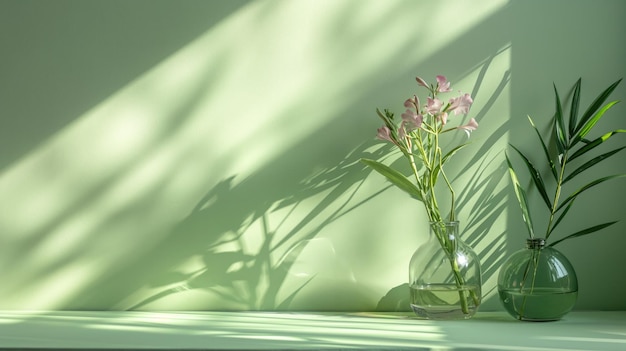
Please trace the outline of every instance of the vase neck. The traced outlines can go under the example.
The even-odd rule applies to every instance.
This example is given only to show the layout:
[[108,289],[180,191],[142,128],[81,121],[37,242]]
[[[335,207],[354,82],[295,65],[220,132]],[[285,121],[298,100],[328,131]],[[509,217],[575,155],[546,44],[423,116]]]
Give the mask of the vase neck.
[[546,245],[545,239],[541,238],[532,238],[526,240],[526,245],[527,249],[543,249]]
[[431,222],[430,224],[431,234],[434,234],[436,236],[444,236],[450,240],[454,240],[458,237],[458,233],[459,221],[447,221],[445,222]]

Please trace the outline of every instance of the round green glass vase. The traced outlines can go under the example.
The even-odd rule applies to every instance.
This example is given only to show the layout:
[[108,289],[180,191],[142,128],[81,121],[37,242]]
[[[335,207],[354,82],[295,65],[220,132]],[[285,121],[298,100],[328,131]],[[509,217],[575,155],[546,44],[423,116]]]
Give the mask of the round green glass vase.
[[481,302],[481,274],[480,261],[473,249],[459,238],[459,222],[436,222],[430,223],[429,240],[417,249],[411,259],[409,267],[410,305],[418,319],[446,320],[469,319],[475,314]]
[[526,321],[553,321],[558,320],[571,311],[576,302],[578,293],[578,284],[575,270],[567,258],[559,251],[553,247],[547,246],[544,239],[527,239],[526,248],[515,252],[501,267],[498,278],[498,290],[500,299],[506,311],[516,319]]

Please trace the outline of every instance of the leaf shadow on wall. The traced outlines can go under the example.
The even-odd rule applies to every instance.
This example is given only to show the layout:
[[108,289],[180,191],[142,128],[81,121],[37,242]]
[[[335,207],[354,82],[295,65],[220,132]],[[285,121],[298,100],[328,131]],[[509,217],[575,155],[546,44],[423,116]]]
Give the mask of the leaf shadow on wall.
[[[288,309],[299,288],[282,301],[277,301],[276,296],[297,257],[325,226],[336,220],[359,205],[351,203],[351,194],[356,193],[364,179],[365,168],[357,161],[367,146],[363,145],[336,165],[317,174],[300,184],[290,184],[286,181],[277,182],[255,177],[234,185],[234,177],[224,180],[205,195],[192,212],[174,231],[172,236],[157,251],[164,253],[158,263],[166,271],[184,259],[194,250],[203,263],[203,267],[193,273],[171,272],[164,275],[157,269],[156,279],[149,282],[152,287],[166,287],[159,292],[135,304],[131,309],[137,309],[159,299],[188,290],[199,289],[212,292],[222,300],[228,302],[224,309]],[[279,225],[270,229],[268,222],[268,213],[288,208],[294,210],[301,201],[321,195],[322,198],[305,216],[294,223],[283,236],[276,236],[276,231],[284,229]],[[263,227],[261,231],[260,247],[254,255],[247,254],[247,245],[242,237],[251,223],[260,223]],[[346,302],[347,306],[357,307],[362,301]],[[270,200],[278,190],[281,194],[277,200]],[[315,277],[311,274],[301,288]],[[324,210],[333,205],[334,210],[328,213]],[[229,246],[228,251],[224,251],[223,246]],[[276,260],[277,252],[282,253]],[[204,247],[196,247],[200,242]],[[313,222],[313,228],[307,228]],[[276,173],[270,169],[269,173]]]
[[[294,303],[294,298],[319,277],[305,270],[295,272],[302,274],[301,283],[280,299],[278,295],[289,275],[293,273],[292,266],[300,261],[299,255],[326,226],[386,189],[382,189],[365,200],[359,201],[352,200],[371,170],[359,163],[361,157],[380,159],[386,157],[390,147],[373,148],[373,141],[361,145],[337,163],[310,176],[302,173],[301,178],[279,171],[289,168],[289,161],[270,167],[239,183],[235,183],[236,177],[225,179],[207,193],[192,212],[155,251],[160,253],[157,260],[150,264],[148,285],[158,291],[133,304],[129,309],[150,308],[151,303],[193,290],[206,291],[224,301],[223,309],[274,310],[293,309],[295,305],[305,309],[325,309],[323,305],[311,300],[299,305]],[[472,205],[464,239],[472,246],[477,245],[491,230],[490,226],[501,213],[506,201],[504,190],[494,190],[502,180],[505,170],[501,165],[494,168],[493,164],[501,161],[499,154],[489,155],[490,147],[505,135],[503,124],[482,145],[472,158],[463,160],[464,167],[456,173],[475,172],[459,196],[459,210]],[[269,213],[289,208],[294,209],[298,204],[321,195],[322,200],[315,200],[315,206],[302,218],[287,211],[286,217],[291,216],[299,220],[291,221],[286,230],[280,225],[272,227],[268,224]],[[407,288],[405,284],[394,288],[379,301],[377,311],[406,310]],[[327,291],[336,299],[351,298],[340,303],[347,310],[357,310],[368,303],[366,297],[348,293],[351,287],[346,286],[344,295],[335,280],[332,291]],[[501,233],[497,237],[498,247],[480,253],[483,260],[483,273],[487,276],[493,275],[497,267],[498,254],[502,251]],[[259,249],[252,255],[242,235],[254,224],[262,226]],[[171,270],[193,254],[202,261],[202,267],[192,272]],[[476,116],[483,117],[508,84],[508,71],[488,103]],[[322,250],[319,259],[336,262],[331,245],[326,251]],[[352,278],[348,267],[343,282],[349,284]],[[277,231],[287,231],[283,236],[275,235]],[[483,72],[489,68],[488,62],[483,66]],[[470,167],[478,163],[478,171]],[[328,214],[327,208],[335,209]]]
[[[335,110],[336,116],[349,116],[324,125],[264,166],[249,177],[240,181],[234,176],[224,179],[205,194],[191,213],[159,243],[148,252],[138,254],[132,265],[116,268],[90,286],[73,302],[80,307],[104,302],[126,309],[150,309],[156,306],[187,306],[159,302],[173,298],[198,300],[189,306],[211,309],[327,309],[311,300],[299,305],[293,303],[296,296],[321,278],[313,273],[305,276],[287,292],[282,291],[288,272],[308,245],[330,224],[386,189],[382,189],[363,200],[356,200],[361,185],[371,171],[357,161],[362,157],[380,159],[387,153],[385,148],[373,149],[374,141],[362,143],[363,138],[371,138],[377,124],[369,105],[352,110]],[[452,44],[409,70],[392,69],[363,78],[363,82],[376,81],[377,85],[363,84],[354,101],[363,105],[363,101],[396,100],[397,84],[418,72],[439,72],[440,66],[451,67],[450,76],[461,77],[477,67],[489,67],[490,60],[510,39],[496,29],[506,24],[508,11],[504,10],[463,35],[457,42],[471,41],[473,49],[462,61],[454,63],[449,61],[465,53],[467,46]],[[322,291],[333,306],[341,305],[344,310],[362,309],[372,301],[358,294],[358,281],[351,281],[349,263],[345,272],[349,284],[343,287],[335,285],[332,290],[314,289],[316,293]],[[474,191],[461,195],[461,204],[472,195],[479,196],[478,189],[487,189],[503,177],[494,171],[485,175],[488,180],[475,178],[471,182]],[[489,230],[489,223],[476,217],[467,225],[470,243],[479,242]],[[483,215],[495,215],[501,206],[498,202],[505,194],[496,193],[477,199],[485,204]],[[254,244],[242,237],[253,226],[261,226]],[[502,128],[482,146],[487,150],[505,135]],[[271,213],[284,211],[284,222],[270,224]],[[488,259],[488,272],[493,272],[497,258],[495,254]],[[298,204],[308,202],[307,213],[298,212]],[[180,269],[191,259],[195,260],[193,269]],[[494,100],[502,89],[487,94]],[[360,123],[364,117],[373,122]],[[215,307],[214,300],[220,300],[219,307]],[[485,36],[485,32],[501,34]],[[488,107],[478,115],[488,113]],[[250,245],[256,245],[256,250],[250,250]],[[331,247],[324,252],[333,254]],[[277,236],[277,228],[284,234]],[[477,159],[464,162],[469,165]],[[480,88],[480,78],[475,89]]]

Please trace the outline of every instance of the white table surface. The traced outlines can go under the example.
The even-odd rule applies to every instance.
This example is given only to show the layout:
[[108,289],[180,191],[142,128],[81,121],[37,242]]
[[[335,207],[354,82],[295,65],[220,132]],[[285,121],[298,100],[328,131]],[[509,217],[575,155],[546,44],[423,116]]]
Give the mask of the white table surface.
[[399,350],[613,350],[626,350],[626,312],[572,312],[558,322],[519,322],[504,313],[478,313],[472,320],[458,321],[426,321],[413,319],[411,313],[373,313],[219,312],[120,312],[108,311],[44,312],[0,311],[0,350],[22,349],[37,350],[43,349],[174,350],[224,350],[229,349],[252,350],[260,349],[279,350],[309,349],[316,350],[336,349]]

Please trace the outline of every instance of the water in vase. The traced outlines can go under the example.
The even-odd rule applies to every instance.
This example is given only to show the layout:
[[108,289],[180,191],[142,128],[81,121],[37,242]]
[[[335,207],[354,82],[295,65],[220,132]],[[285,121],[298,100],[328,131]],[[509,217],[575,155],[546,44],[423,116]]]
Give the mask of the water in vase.
[[[466,285],[459,289],[455,284],[446,284],[416,285],[412,284],[410,287],[410,301],[411,307],[417,316],[421,318],[434,319],[467,319],[472,317],[475,313],[478,307],[477,296],[480,296],[480,287],[472,285]],[[465,309],[462,307],[461,298],[463,296],[467,304]]]

